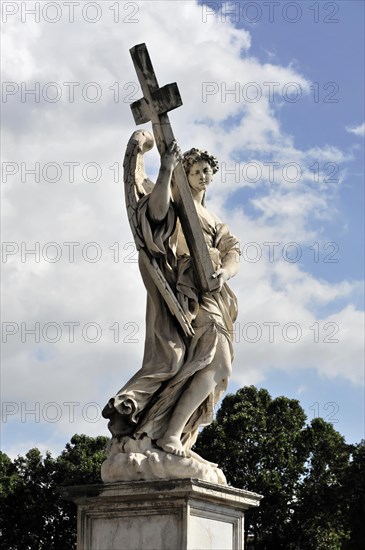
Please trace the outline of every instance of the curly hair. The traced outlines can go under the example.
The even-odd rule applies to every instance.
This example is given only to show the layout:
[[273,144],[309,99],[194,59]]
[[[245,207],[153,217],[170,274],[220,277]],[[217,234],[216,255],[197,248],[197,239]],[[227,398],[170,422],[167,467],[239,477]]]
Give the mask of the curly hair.
[[195,148],[193,148],[184,153],[182,161],[184,169],[186,174],[188,174],[192,165],[198,162],[204,161],[208,163],[212,169],[214,175],[219,170],[219,166],[218,159],[212,155],[209,154],[208,151]]

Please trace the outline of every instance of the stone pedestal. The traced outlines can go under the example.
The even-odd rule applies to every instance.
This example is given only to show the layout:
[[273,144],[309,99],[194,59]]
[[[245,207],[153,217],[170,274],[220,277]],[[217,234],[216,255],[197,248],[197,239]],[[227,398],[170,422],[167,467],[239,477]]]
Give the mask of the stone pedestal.
[[64,490],[64,498],[74,501],[78,508],[78,550],[239,550],[243,549],[243,522],[245,510],[253,506],[258,506],[261,496],[251,492],[193,479],[164,481],[138,481],[71,487]]

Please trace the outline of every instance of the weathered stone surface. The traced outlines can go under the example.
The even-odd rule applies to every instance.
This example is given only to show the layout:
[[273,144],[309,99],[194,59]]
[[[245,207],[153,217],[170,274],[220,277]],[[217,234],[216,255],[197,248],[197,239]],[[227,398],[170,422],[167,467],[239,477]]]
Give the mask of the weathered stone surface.
[[185,480],[123,483],[116,483],[78,487],[71,487],[64,490],[64,497],[74,501],[78,507],[78,550],[199,550],[241,550],[243,546],[243,522],[245,510],[253,506],[258,506],[261,496],[251,492],[190,479]]
[[203,149],[192,148],[183,154],[174,138],[167,112],[182,103],[176,84],[159,87],[145,43],[132,48],[131,53],[144,96],[134,107],[137,122],[151,120],[154,137],[162,160],[155,185],[148,178],[144,169],[144,153],[151,149],[154,140],[152,134],[146,130],[135,131],[129,141],[123,165],[126,203],[128,215],[139,256],[139,267],[147,293],[146,336],[141,369],[108,401],[103,412],[113,439],[101,473],[105,482],[120,480],[180,479],[192,476],[224,485],[225,479],[220,469],[191,452],[200,428],[211,423],[214,417],[214,409],[227,387],[232,368],[234,323],[237,317],[237,299],[226,282],[238,273],[240,252],[239,241],[218,217],[206,208],[206,194],[219,165],[218,159]]
[[108,458],[102,465],[101,471],[102,481],[107,482],[142,480],[177,479],[196,478],[217,484],[226,485],[226,479],[222,471],[214,464],[206,461],[194,453],[189,457],[181,457],[153,447],[150,439],[146,437],[140,441],[127,438],[120,442],[113,438],[108,454]]

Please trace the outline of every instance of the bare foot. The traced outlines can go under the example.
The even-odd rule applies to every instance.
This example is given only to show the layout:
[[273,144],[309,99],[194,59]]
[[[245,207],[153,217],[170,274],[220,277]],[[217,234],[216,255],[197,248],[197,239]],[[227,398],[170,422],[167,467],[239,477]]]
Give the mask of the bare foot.
[[161,438],[156,441],[156,444],[166,452],[171,453],[183,457],[187,457],[187,453],[183,449],[181,442],[179,438],[175,436],[167,436]]

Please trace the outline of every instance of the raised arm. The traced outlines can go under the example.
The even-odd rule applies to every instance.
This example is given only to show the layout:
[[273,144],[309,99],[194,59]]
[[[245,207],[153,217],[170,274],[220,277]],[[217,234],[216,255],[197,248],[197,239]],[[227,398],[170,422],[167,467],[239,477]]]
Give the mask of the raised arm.
[[152,222],[158,223],[164,220],[167,214],[169,208],[171,197],[171,179],[173,171],[176,166],[181,159],[181,152],[175,140],[161,157],[161,164],[156,183],[150,195],[148,206],[148,216]]

